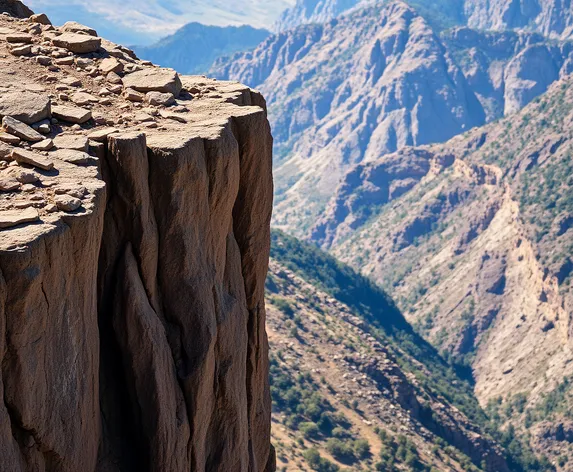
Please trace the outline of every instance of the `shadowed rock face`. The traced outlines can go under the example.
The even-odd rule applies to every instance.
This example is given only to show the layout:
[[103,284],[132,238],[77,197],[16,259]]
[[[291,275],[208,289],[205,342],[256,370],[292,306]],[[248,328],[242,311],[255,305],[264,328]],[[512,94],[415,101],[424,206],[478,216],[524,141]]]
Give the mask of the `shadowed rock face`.
[[[239,84],[173,74],[177,88],[172,107],[148,104],[145,119],[133,119],[140,110],[118,91],[104,99],[95,98],[102,85],[87,74],[65,64],[47,80],[45,66],[29,60],[26,78],[18,74],[20,60],[8,53],[0,71],[1,93],[34,87],[44,96],[55,96],[54,89],[72,77],[95,97],[85,121],[76,126],[73,114],[60,114],[58,127],[34,124],[58,150],[42,153],[2,131],[2,137],[15,145],[3,144],[0,165],[4,193],[0,194],[0,363],[0,470],[13,472],[248,471],[274,471],[274,456],[270,442],[270,403],[264,297],[264,285],[268,264],[272,199],[272,140],[263,97]],[[101,47],[89,57],[98,66],[113,52],[125,67],[155,77],[162,71],[118,51],[117,46],[102,39]],[[30,22],[0,17],[0,26],[19,33]],[[5,53],[8,45],[0,38],[0,52]],[[75,151],[83,159],[68,159]]]
[[29,17],[34,14],[32,10],[31,10],[18,0],[0,0],[0,13],[8,13],[15,17],[21,18],[25,18]]

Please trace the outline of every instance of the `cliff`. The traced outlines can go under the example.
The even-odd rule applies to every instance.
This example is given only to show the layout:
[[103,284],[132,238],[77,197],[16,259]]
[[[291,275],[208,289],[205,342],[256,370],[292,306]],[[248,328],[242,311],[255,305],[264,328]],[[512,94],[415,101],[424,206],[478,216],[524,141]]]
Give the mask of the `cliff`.
[[0,18],[0,114],[4,129],[0,134],[0,392],[0,454],[2,471],[256,471],[273,470],[274,456],[270,442],[270,408],[264,290],[269,254],[272,199],[272,141],[263,97],[238,83],[218,82],[201,77],[179,77],[173,70],[159,69],[137,59],[131,51],[97,37],[97,32],[72,22],[55,29],[44,16],[21,20],[3,14]]

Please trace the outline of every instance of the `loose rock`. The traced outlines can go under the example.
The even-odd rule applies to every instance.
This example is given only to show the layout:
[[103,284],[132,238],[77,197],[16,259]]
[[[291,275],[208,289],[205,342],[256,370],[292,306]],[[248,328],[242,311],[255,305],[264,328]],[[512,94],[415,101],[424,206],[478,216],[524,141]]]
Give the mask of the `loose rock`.
[[54,37],[51,42],[56,46],[64,48],[77,54],[82,54],[95,52],[101,47],[101,39],[96,37],[90,36],[85,34],[69,33],[65,33],[60,36]]
[[32,128],[24,123],[10,116],[6,116],[2,119],[2,123],[7,132],[20,138],[26,141],[33,142],[38,142],[43,140],[44,136],[36,131]]
[[68,195],[60,195],[55,198],[55,202],[57,207],[60,211],[71,212],[75,211],[80,208],[82,204],[80,199],[75,198]]
[[55,137],[54,142],[55,146],[59,149],[69,149],[82,151],[87,152],[88,148],[88,137],[81,135],[66,135],[62,134]]
[[46,95],[23,91],[0,94],[0,118],[6,116],[10,116],[22,122],[30,125],[50,117],[51,113],[51,103],[50,98]]
[[175,97],[170,93],[164,93],[152,91],[146,94],[146,102],[154,106],[167,106],[172,105],[175,101]]
[[31,165],[39,168],[45,170],[51,170],[53,167],[53,161],[33,152],[17,148],[13,148],[11,155],[12,159],[19,163]]
[[44,140],[39,142],[32,145],[32,149],[42,151],[47,151],[51,149],[54,145],[54,143],[52,139],[46,139]]
[[139,92],[146,92],[154,91],[173,94],[176,98],[180,94],[182,87],[181,81],[178,74],[174,71],[169,69],[146,69],[140,71],[134,72],[125,76],[123,80],[125,87],[134,89]]
[[15,211],[11,210],[5,211],[0,211],[0,228],[4,229],[13,227],[21,224],[26,223],[34,222],[39,220],[39,215],[37,210],[33,209],[27,209],[23,211]]
[[53,106],[52,109],[52,115],[57,118],[64,121],[72,123],[82,124],[88,121],[92,118],[92,114],[90,110],[83,109],[83,108],[63,106]]

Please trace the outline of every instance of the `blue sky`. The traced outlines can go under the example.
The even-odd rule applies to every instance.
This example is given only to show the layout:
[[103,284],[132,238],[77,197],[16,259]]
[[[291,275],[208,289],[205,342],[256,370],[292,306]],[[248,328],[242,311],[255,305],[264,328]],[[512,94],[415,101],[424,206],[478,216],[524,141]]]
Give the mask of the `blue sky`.
[[58,25],[70,20],[77,21],[95,28],[102,37],[127,45],[145,45],[171,33],[183,25],[192,21],[213,25],[248,24],[257,27],[271,28],[278,15],[285,9],[293,4],[295,0],[244,0],[236,1],[235,5],[227,0],[70,0],[25,0],[26,4],[36,12],[47,13],[53,23]]

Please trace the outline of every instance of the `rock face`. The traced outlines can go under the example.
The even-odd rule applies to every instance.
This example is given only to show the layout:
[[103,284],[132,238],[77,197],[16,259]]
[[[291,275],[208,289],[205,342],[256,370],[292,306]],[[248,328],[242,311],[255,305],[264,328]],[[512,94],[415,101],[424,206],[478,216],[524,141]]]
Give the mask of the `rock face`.
[[[0,95],[34,89],[44,96],[59,97],[79,83],[95,98],[106,76],[98,76],[99,64],[111,55],[123,64],[126,74],[141,71],[150,90],[174,84],[177,101],[163,119],[164,105],[147,105],[145,125],[135,119],[143,105],[124,100],[119,89],[79,110],[61,106],[59,98],[47,117],[57,117],[57,127],[46,121],[31,125],[46,132],[41,138],[55,141],[57,149],[41,153],[23,141],[0,145],[0,396],[0,469],[12,472],[47,471],[121,472],[138,471],[274,471],[274,456],[270,442],[270,408],[264,290],[269,255],[272,200],[272,140],[263,97],[238,83],[217,82],[201,77],[183,77],[143,65],[130,51],[89,34],[78,34],[101,45],[84,72],[73,65],[80,57],[47,75],[45,67],[33,60],[8,54],[8,44],[0,38],[0,54],[4,59],[0,71]],[[31,24],[0,15],[0,27],[19,33]],[[57,57],[62,50],[55,46],[51,52]],[[45,40],[40,33],[33,43]],[[19,73],[26,62],[26,76]]]
[[0,0],[0,13],[7,13],[15,17],[20,18],[26,18],[31,16],[34,12],[24,5],[21,1],[17,0]]
[[276,223],[287,228],[291,221],[305,215],[312,219],[349,165],[370,160],[409,145],[444,141],[459,133],[485,123],[486,115],[482,105],[470,87],[461,69],[427,22],[409,6],[401,1],[363,7],[322,25],[310,24],[271,37],[252,52],[234,58],[220,68],[218,74],[222,77],[235,77],[260,89],[268,98],[279,163],[276,173],[280,198],[277,204]]
[[537,31],[548,36],[570,39],[573,34],[573,11],[570,3],[557,0],[522,0],[517,2],[512,0],[465,0],[464,9],[470,26],[480,29],[493,29],[497,30],[508,29],[518,29],[525,28]]

